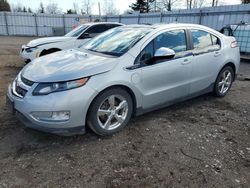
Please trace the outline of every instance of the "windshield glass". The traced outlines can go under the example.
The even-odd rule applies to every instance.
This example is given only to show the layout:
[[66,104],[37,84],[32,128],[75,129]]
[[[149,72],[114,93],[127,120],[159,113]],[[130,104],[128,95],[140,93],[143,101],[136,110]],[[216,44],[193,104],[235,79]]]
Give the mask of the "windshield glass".
[[142,38],[153,29],[146,27],[118,27],[107,31],[102,34],[99,35],[91,40],[85,45],[82,47],[85,49],[92,51],[106,54],[116,56],[120,56],[127,52],[130,48],[131,48]]
[[64,36],[71,37],[76,37],[80,35],[88,26],[89,25],[79,25],[79,26],[72,30],[68,33]]

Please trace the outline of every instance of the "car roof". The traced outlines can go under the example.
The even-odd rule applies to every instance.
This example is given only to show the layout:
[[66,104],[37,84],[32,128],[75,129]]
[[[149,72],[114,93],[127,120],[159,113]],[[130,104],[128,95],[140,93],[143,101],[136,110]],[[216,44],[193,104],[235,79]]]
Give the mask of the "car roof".
[[122,25],[120,26],[124,25],[124,24],[117,22],[87,22],[89,23],[85,23],[81,25],[87,25],[91,26],[96,25],[105,24],[109,25],[107,24],[111,24]]
[[220,36],[221,36],[221,33],[211,28],[201,25],[197,24],[177,23],[168,23],[170,24],[164,23],[159,23],[155,24],[134,24],[121,26],[121,27],[126,28],[151,28],[154,32],[159,31],[161,30],[174,28],[178,27],[199,29],[214,33],[215,33]]

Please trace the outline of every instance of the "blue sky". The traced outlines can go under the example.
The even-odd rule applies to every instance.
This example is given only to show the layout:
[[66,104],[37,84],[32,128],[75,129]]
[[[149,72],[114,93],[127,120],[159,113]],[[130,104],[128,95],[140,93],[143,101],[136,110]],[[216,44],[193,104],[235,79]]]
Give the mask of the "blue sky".
[[[57,3],[60,8],[61,8],[63,12],[66,12],[67,9],[73,8],[73,3],[76,2],[79,6],[80,9],[83,4],[83,1],[85,0],[40,0],[8,0],[12,6],[14,3],[14,5],[18,4],[18,3],[27,7],[31,7],[31,8],[34,12],[38,8],[41,1],[42,1],[45,6],[51,2]],[[115,8],[119,10],[120,13],[122,13],[129,8],[129,5],[134,2],[136,1],[134,0],[113,0]],[[102,7],[102,4],[107,0],[89,0],[93,2],[92,11],[94,14],[98,14],[98,3],[99,1]],[[239,0],[218,0],[224,3],[222,4],[237,4],[241,1]],[[213,0],[208,0],[211,1]]]

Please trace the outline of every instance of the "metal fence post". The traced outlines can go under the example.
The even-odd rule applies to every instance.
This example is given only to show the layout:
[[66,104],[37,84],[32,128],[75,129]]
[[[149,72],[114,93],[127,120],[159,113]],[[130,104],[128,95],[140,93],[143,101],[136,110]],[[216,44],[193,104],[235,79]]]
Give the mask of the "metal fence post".
[[160,23],[162,23],[163,19],[163,13],[161,11],[160,16]]
[[36,36],[40,35],[38,33],[38,27],[37,20],[37,16],[38,15],[34,14],[35,24]]
[[62,16],[63,22],[64,34],[66,34],[66,28],[65,15],[63,14]]
[[140,12],[138,15],[138,24],[140,24]]
[[9,35],[8,25],[7,18],[7,14],[8,13],[4,12],[4,15],[6,27],[6,34]]
[[119,15],[119,23],[121,23],[121,15]]
[[200,10],[199,21],[200,26],[201,25],[202,19],[202,10]]

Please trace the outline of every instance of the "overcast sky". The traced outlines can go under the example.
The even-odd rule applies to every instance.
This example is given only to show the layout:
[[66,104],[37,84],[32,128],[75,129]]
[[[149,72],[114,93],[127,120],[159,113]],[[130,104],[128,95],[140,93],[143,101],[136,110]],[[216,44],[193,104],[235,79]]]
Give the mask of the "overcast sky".
[[[39,6],[40,2],[42,1],[45,7],[48,4],[51,2],[57,3],[60,8],[61,8],[63,12],[66,12],[67,9],[73,8],[73,3],[76,2],[79,6],[80,9],[82,5],[84,0],[41,0],[41,1],[37,0],[8,0],[11,5],[17,5],[18,3],[27,7],[29,7],[34,11],[36,11]],[[129,9],[129,5],[137,0],[113,0],[115,8],[119,10],[120,13],[122,13],[126,10]],[[94,2],[93,4],[92,11],[94,14],[98,14],[98,3],[99,1],[102,7],[102,4],[107,0],[90,0]],[[224,4],[239,4],[240,2],[240,0],[220,0],[218,1]],[[213,1],[211,0],[210,0],[208,1]]]

